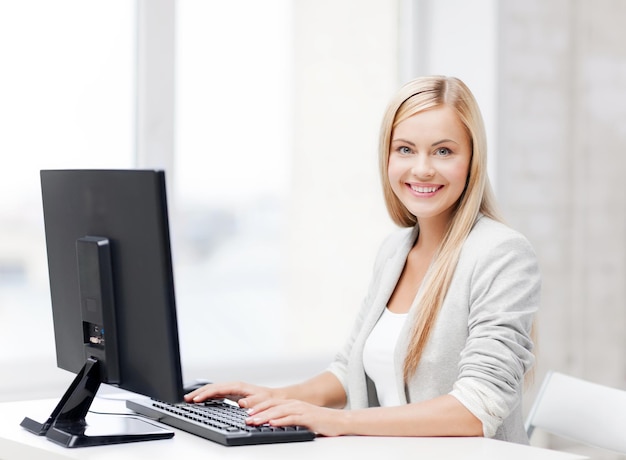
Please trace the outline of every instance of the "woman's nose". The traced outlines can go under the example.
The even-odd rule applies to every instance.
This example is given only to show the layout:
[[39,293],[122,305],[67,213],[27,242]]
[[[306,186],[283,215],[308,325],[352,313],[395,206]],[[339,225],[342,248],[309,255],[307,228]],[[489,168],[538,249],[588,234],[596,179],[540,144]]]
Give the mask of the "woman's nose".
[[411,169],[412,174],[416,177],[421,178],[432,178],[435,174],[435,169],[429,156],[425,155],[416,155],[414,162]]

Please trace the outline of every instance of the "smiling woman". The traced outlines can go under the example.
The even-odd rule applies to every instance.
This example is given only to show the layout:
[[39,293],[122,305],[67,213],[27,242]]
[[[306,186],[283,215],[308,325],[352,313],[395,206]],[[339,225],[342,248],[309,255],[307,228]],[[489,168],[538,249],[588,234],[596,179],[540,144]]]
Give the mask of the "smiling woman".
[[347,341],[327,370],[299,384],[275,388],[238,383],[210,384],[185,396],[188,401],[201,402],[209,398],[237,395],[240,405],[248,409],[250,425],[303,425],[322,435],[445,436],[483,436],[521,443],[529,443],[523,424],[521,401],[524,376],[534,365],[532,326],[539,302],[540,280],[536,256],[527,239],[498,220],[487,176],[485,134],[479,108],[470,90],[457,78],[434,76],[414,79],[402,87],[391,101],[383,118],[378,161],[387,205],[394,223],[406,228],[393,232],[380,247],[369,289]]

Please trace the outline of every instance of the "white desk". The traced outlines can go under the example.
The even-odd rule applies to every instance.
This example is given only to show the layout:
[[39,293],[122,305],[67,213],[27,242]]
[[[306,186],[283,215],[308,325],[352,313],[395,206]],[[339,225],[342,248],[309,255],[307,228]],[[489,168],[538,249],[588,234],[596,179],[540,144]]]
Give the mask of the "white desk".
[[[56,404],[57,400],[42,400],[0,403],[0,459],[54,460],[69,459],[91,460],[158,459],[184,459],[188,458],[277,460],[290,458],[323,460],[336,459],[383,460],[388,457],[395,460],[416,459],[511,460],[570,460],[586,458],[569,454],[483,438],[402,438],[358,437],[318,438],[310,442],[234,447],[226,447],[176,429],[173,439],[105,446],[67,449],[56,445],[45,438],[34,435],[18,426],[25,416],[44,422]],[[97,397],[92,406],[95,411],[127,412],[123,401],[105,400]]]

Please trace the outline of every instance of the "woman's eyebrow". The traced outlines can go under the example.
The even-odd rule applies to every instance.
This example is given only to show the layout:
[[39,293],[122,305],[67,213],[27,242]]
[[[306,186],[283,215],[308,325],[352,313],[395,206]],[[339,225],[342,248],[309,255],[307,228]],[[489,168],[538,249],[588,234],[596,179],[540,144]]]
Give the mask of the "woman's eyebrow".
[[441,140],[436,142],[432,144],[431,143],[431,147],[434,147],[438,145],[443,143],[450,142],[454,143],[458,145],[458,142],[455,141],[451,139],[443,139]]
[[[435,142],[430,147],[434,147],[447,142],[451,142],[458,145],[458,142],[455,141],[451,139],[446,138]],[[408,144],[412,146],[415,146],[416,144],[408,140],[401,138],[395,138],[390,142],[394,143],[395,142],[399,142]]]
[[413,146],[417,145],[408,140],[401,138],[395,138],[390,142],[394,143],[395,142],[399,142],[409,144],[412,146]]

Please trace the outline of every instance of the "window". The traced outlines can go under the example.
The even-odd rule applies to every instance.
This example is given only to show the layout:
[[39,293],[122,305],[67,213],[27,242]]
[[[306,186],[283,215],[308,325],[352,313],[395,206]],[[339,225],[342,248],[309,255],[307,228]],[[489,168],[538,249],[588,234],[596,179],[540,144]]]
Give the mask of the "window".
[[113,0],[105,2],[85,2],[81,0],[22,0],[18,1],[0,1],[0,55],[3,70],[0,79],[0,122],[2,129],[0,141],[3,163],[0,175],[0,285],[0,361],[10,379],[4,379],[0,386],[1,397],[32,396],[26,382],[36,382],[42,368],[51,377],[47,382],[54,383],[55,374],[63,381],[69,374],[56,371],[44,235],[38,170],[48,168],[131,167],[134,160],[134,4],[125,0]]
[[285,345],[281,334],[263,332],[281,330],[285,304],[283,277],[285,269],[286,199],[289,184],[291,84],[291,2],[287,0],[258,1],[242,0],[236,2],[193,0],[182,0],[177,3],[176,72],[176,133],[173,191],[175,212],[172,225],[178,316],[184,367],[210,368],[200,373],[207,376],[212,367],[234,361],[251,362],[268,355],[279,357]]

